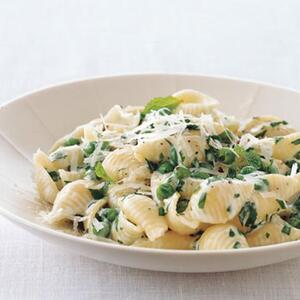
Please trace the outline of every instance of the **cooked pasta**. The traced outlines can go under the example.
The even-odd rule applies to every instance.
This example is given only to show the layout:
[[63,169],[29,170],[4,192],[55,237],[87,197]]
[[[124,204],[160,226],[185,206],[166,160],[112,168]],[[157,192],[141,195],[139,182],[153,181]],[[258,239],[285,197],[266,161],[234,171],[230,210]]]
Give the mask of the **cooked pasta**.
[[207,250],[222,250],[261,246],[300,239],[300,134],[286,121],[277,116],[267,115],[255,117],[245,121],[227,115],[218,109],[218,100],[194,90],[186,89],[175,93],[171,96],[154,98],[144,106],[113,106],[108,112],[83,125],[56,141],[47,154],[39,149],[34,155],[34,178],[41,201],[47,202],[45,221],[52,225],[86,238],[98,241],[107,241],[133,247],[138,247],[200,251]]

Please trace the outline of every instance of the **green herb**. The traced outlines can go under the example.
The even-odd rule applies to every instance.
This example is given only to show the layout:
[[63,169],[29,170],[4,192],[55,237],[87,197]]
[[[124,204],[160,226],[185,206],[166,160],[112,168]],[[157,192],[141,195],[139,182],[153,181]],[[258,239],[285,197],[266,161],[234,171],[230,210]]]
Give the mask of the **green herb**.
[[96,200],[98,200],[104,198],[106,195],[109,187],[109,183],[105,182],[103,186],[99,189],[89,189],[90,193],[91,191],[92,197]]
[[236,236],[235,235],[234,231],[230,228],[229,232],[229,236],[232,237]]
[[254,149],[250,149],[246,150],[242,147],[238,145],[237,144],[234,148],[234,151],[244,160],[246,165],[248,166],[252,166],[256,169],[260,169],[262,166],[262,161],[259,155]]
[[190,172],[189,169],[183,166],[178,166],[175,170],[175,175],[178,179],[182,179],[186,178],[190,176]]
[[224,147],[219,150],[218,156],[221,162],[223,162],[225,164],[231,164],[235,161],[236,157],[236,155],[234,151],[230,148]]
[[266,128],[265,130],[262,131],[255,135],[256,138],[264,138],[267,132]]
[[288,223],[292,226],[296,228],[300,229],[300,214],[298,213],[294,213],[296,214],[291,214],[287,220]]
[[247,166],[243,167],[240,171],[240,174],[244,175],[252,173],[256,171],[257,171],[255,167],[251,166]]
[[98,161],[96,164],[95,169],[95,173],[97,177],[102,179],[106,181],[112,182],[113,181],[107,174],[101,162]]
[[271,122],[270,125],[271,127],[275,127],[281,125],[281,124],[284,125],[288,125],[288,122],[284,120],[283,121]]
[[268,180],[264,178],[260,178],[254,185],[254,189],[258,191],[267,191],[268,189],[269,184]]
[[275,200],[278,202],[278,203],[281,209],[285,209],[286,207],[285,201],[278,199]]
[[281,232],[287,235],[290,235],[291,229],[291,227],[285,224],[282,228]]
[[261,168],[262,165],[262,161],[260,157],[256,151],[252,149],[250,150],[245,152],[244,156],[248,164],[252,166],[257,169]]
[[228,170],[227,177],[231,178],[235,178],[237,175],[237,173],[235,169],[233,168],[229,168]]
[[65,141],[63,145],[66,147],[75,145],[79,145],[80,143],[80,139],[74,138],[72,137],[70,138],[66,141]]
[[199,130],[200,129],[198,125],[194,124],[188,124],[186,127],[186,129],[191,130]]
[[255,222],[257,217],[257,213],[255,203],[247,201],[240,211],[239,216],[240,223],[245,226],[252,228],[255,228]]
[[163,207],[159,207],[159,216],[165,216],[166,214],[165,209]]
[[167,199],[168,198],[172,196],[175,192],[175,190],[171,184],[167,183],[163,183],[158,186],[156,193],[159,200]]
[[268,232],[266,232],[265,235],[266,238],[269,238],[270,237],[270,233]]
[[225,144],[230,144],[232,143],[234,139],[233,134],[230,130],[226,129],[225,130],[225,131],[218,135],[218,136],[220,140],[220,142],[224,143]]
[[199,170],[193,170],[191,173],[191,177],[193,178],[202,179],[206,179],[210,177],[210,175],[206,173],[202,172]]
[[101,150],[110,151],[111,149],[110,143],[107,141],[103,141],[101,146]]
[[143,118],[144,118],[146,114],[150,113],[151,111],[155,111],[159,110],[163,108],[168,108],[171,112],[174,111],[181,102],[181,100],[177,98],[170,96],[166,97],[160,97],[151,99],[146,105],[144,109],[141,114]]
[[201,209],[203,209],[205,205],[206,199],[207,194],[205,193],[201,193],[198,204],[198,207]]
[[188,206],[189,200],[184,199],[180,199],[177,203],[176,205],[176,209],[177,213],[181,214],[182,213],[186,210],[187,206]]
[[162,174],[165,174],[173,171],[174,167],[173,163],[172,165],[170,161],[166,161],[162,163],[158,168],[158,172]]
[[94,142],[89,142],[88,144],[83,150],[87,156],[91,155],[95,150],[96,148],[97,142],[93,141]]
[[239,198],[240,197],[240,193],[235,193],[234,196],[234,198]]
[[182,162],[185,160],[185,156],[183,152],[181,151],[179,151],[179,153],[181,161]]
[[63,151],[55,151],[57,152],[53,152],[50,156],[49,158],[52,162],[57,160],[64,159],[68,156],[66,155],[65,155]]
[[299,138],[295,140],[291,142],[291,143],[295,145],[299,145],[300,143],[300,138]]
[[155,162],[151,161],[147,159],[145,159],[147,164],[148,170],[149,168],[150,173],[152,173],[157,170],[158,166],[159,165]]
[[284,138],[280,136],[281,137],[275,137],[275,144],[278,144],[280,141],[284,139]]
[[300,160],[300,151],[299,151],[294,155],[294,159],[295,158],[299,160]]
[[279,172],[279,170],[277,169],[278,168],[272,165],[273,163],[273,161],[270,161],[272,162],[268,165],[263,164],[262,170],[269,174],[278,174]]
[[236,241],[233,246],[234,249],[238,249],[241,248],[241,243],[238,241]]
[[59,173],[56,171],[52,171],[48,172],[48,173],[52,179],[52,180],[56,182],[60,180],[61,179]]
[[299,210],[300,212],[300,197],[294,201],[293,206],[297,209],[295,210]]
[[176,150],[174,146],[172,145],[170,149],[170,161],[175,167],[178,163],[178,155]]
[[229,205],[226,210],[229,214],[231,211],[231,206]]

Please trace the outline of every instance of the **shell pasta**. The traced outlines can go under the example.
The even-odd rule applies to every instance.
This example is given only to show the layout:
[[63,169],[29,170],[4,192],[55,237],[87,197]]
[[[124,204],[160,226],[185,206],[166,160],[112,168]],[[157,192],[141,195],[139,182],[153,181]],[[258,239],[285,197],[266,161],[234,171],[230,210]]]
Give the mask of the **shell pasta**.
[[70,133],[56,141],[48,153],[38,149],[34,156],[34,179],[41,202],[47,203],[47,212],[42,214],[47,223],[82,237],[99,241],[107,241],[133,247],[139,247],[199,251],[235,249],[261,246],[292,241],[300,239],[300,133],[284,120],[277,116],[267,115],[241,120],[225,114],[218,109],[219,101],[195,90],[181,90],[170,96],[153,98],[144,106],[114,106],[104,115],[76,128]]

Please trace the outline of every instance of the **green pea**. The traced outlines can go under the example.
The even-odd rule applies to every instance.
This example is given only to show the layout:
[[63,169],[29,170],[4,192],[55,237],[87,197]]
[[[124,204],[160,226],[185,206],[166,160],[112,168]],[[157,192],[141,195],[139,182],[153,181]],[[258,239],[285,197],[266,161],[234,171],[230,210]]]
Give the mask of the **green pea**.
[[157,196],[159,199],[160,200],[166,199],[172,196],[175,192],[175,190],[171,184],[167,183],[162,183],[164,184],[159,185],[156,192]]
[[93,233],[97,236],[106,237],[110,234],[111,226],[111,225],[108,220],[105,219],[101,222],[103,226],[103,228],[101,228],[98,232],[94,226],[93,227]]
[[112,223],[116,218],[118,215],[118,210],[117,210],[114,208],[106,208],[102,210],[101,211],[101,217],[108,220],[108,221]]

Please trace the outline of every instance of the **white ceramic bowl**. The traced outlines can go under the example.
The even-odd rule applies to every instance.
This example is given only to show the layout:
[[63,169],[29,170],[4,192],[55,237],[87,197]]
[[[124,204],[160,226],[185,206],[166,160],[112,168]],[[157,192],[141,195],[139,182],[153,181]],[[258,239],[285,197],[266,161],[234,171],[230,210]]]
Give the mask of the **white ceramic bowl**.
[[99,112],[105,113],[113,104],[131,105],[144,103],[151,98],[157,96],[167,95],[184,88],[196,89],[215,97],[221,101],[221,108],[227,112],[242,117],[264,114],[272,114],[279,115],[288,120],[295,126],[300,128],[299,108],[300,98],[300,93],[289,89],[253,82],[216,77],[189,75],[153,75],[149,74],[111,77],[90,79],[59,85],[33,92],[8,103],[0,108],[0,212],[13,222],[36,235],[57,245],[91,258],[102,261],[132,267],[153,270],[177,272],[211,272],[243,269],[275,263],[299,256],[300,252],[300,241],[263,247],[221,251],[198,251],[166,250],[135,248],[84,239],[56,231],[39,222],[37,215],[39,208],[39,203],[35,200],[31,176],[32,170],[31,161],[33,152],[39,147],[45,150],[59,137],[69,132],[76,126],[97,117]]

